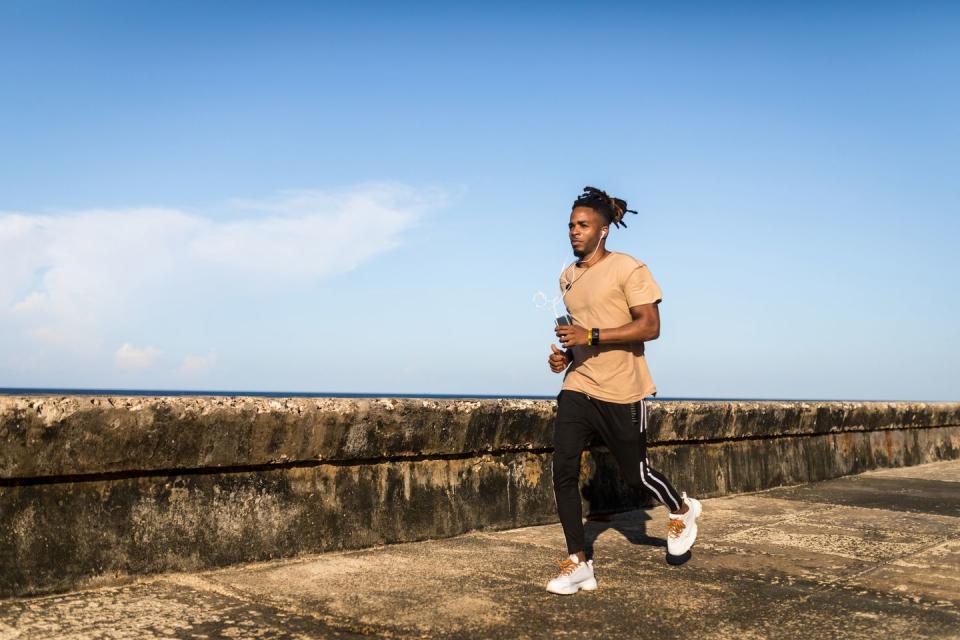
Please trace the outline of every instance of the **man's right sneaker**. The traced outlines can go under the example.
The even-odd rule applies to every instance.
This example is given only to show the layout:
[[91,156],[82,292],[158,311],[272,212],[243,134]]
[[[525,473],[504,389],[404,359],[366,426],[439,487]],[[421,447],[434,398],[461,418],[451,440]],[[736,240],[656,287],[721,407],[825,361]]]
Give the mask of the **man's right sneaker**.
[[592,561],[581,562],[575,553],[560,563],[560,574],[548,582],[547,589],[551,593],[563,595],[571,595],[582,589],[588,591],[597,590],[597,583],[593,573]]
[[667,542],[668,554],[672,556],[681,556],[691,549],[696,539],[698,530],[696,520],[700,517],[702,510],[701,504],[697,499],[688,498],[684,492],[681,500],[688,506],[688,511],[681,515],[670,514]]

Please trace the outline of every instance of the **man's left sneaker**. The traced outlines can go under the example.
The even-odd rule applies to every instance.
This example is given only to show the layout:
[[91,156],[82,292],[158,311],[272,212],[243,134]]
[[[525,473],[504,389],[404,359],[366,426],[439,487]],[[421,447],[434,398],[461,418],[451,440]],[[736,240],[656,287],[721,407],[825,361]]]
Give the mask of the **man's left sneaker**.
[[591,591],[597,589],[597,583],[594,576],[592,559],[581,563],[575,553],[560,563],[560,574],[548,582],[547,590],[552,593],[562,595],[571,595],[576,593],[580,590]]
[[681,499],[689,507],[685,514],[670,514],[667,542],[668,554],[675,556],[680,556],[688,552],[696,540],[698,528],[696,522],[702,511],[701,503],[696,499],[688,498],[684,492]]

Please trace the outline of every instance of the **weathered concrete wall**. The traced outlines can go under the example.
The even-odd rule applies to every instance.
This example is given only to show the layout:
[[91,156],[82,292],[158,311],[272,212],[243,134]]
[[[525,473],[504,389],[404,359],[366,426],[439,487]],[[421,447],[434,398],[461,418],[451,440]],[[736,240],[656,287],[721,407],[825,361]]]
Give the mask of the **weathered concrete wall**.
[[[68,589],[88,581],[169,570],[183,570],[329,550],[453,535],[479,527],[503,528],[555,521],[550,470],[553,401],[357,400],[333,399],[52,397],[0,397],[0,596]],[[960,403],[650,402],[650,460],[690,494],[712,496],[829,478],[877,467],[909,465],[960,457]],[[598,445],[584,467],[585,507],[592,512],[625,509],[641,501],[622,485],[608,454]]]

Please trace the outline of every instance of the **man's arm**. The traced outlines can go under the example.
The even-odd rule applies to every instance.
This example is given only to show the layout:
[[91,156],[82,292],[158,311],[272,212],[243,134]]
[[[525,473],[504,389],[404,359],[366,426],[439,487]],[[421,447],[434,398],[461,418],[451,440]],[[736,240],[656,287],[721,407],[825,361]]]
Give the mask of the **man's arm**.
[[[619,327],[611,328],[600,328],[600,345],[615,344],[630,344],[658,339],[660,332],[660,321],[658,303],[652,303],[630,307],[632,321]],[[587,345],[587,341],[591,328],[569,325],[559,325],[556,330],[556,334],[565,348],[581,345]]]
[[631,307],[630,310],[632,321],[620,327],[608,329],[600,328],[600,344],[623,344],[650,341],[658,338],[660,333],[660,321],[658,304],[653,303]]

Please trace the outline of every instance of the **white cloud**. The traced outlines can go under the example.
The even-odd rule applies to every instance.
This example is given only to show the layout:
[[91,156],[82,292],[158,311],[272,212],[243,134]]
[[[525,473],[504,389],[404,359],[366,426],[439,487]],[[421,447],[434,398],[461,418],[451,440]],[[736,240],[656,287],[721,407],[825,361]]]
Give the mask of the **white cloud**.
[[190,376],[202,375],[209,372],[216,365],[217,357],[215,353],[211,352],[205,356],[193,355],[189,355],[185,357],[179,368],[180,373]]
[[127,370],[135,370],[148,368],[154,365],[161,354],[161,351],[153,347],[148,347],[141,349],[136,348],[129,343],[125,343],[114,353],[114,361],[117,368]]
[[[117,339],[154,321],[159,313],[191,327],[191,313],[221,292],[253,300],[257,291],[293,290],[351,270],[400,244],[405,231],[411,228],[425,211],[444,204],[444,195],[436,191],[419,191],[400,184],[372,184],[336,191],[301,190],[284,192],[264,200],[235,200],[229,202],[230,216],[215,216],[169,208],[90,209],[49,214],[0,213],[0,337],[0,356],[14,358],[14,352],[33,354],[41,346],[69,350],[86,361],[96,357],[107,363]],[[114,355],[117,366],[139,366],[135,348],[127,345]],[[208,356],[188,356],[180,371],[202,370]],[[163,336],[137,331],[139,338],[164,348]]]
[[231,203],[238,209],[255,212],[261,216],[219,224],[194,238],[189,249],[197,261],[219,266],[238,272],[284,278],[320,278],[351,270],[375,255],[396,247],[399,243],[401,233],[412,226],[423,211],[443,204],[443,195],[436,191],[418,192],[408,187],[394,184],[378,184],[338,193],[314,191],[287,191],[274,198],[260,201],[236,200]]

